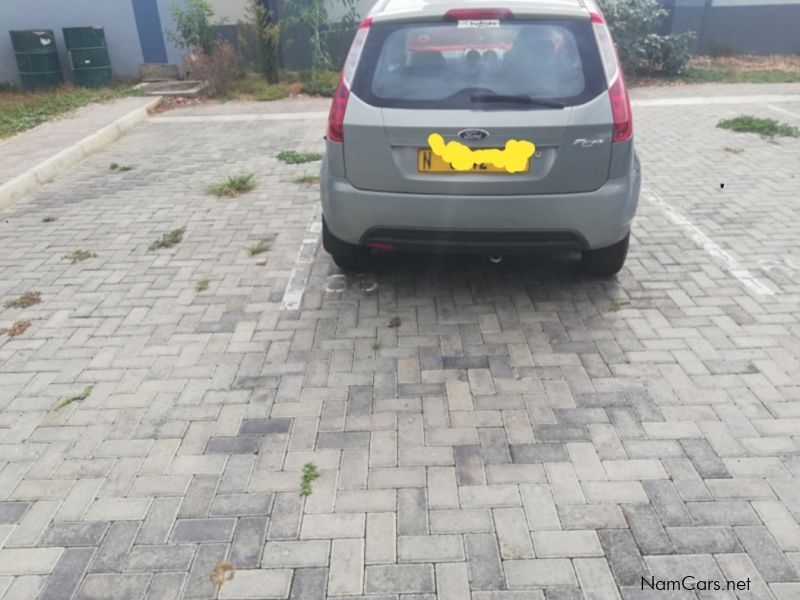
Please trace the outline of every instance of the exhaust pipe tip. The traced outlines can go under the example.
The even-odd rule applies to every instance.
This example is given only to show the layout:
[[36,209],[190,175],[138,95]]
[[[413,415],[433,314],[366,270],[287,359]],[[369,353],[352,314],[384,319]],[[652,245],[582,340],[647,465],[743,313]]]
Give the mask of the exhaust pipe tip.
[[490,262],[494,264],[498,264],[502,262],[504,256],[500,255],[490,255],[489,258]]

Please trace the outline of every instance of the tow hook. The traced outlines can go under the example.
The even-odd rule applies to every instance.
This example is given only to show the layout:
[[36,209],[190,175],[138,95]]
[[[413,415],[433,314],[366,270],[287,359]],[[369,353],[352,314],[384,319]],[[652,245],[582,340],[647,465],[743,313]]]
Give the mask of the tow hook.
[[498,254],[499,255],[490,255],[489,258],[490,262],[494,264],[498,264],[502,262],[503,258],[503,256]]

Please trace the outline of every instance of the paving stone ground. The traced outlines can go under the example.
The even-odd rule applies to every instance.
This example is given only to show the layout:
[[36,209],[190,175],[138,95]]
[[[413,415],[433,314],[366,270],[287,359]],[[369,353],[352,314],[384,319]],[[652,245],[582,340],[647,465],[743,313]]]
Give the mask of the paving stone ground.
[[[798,599],[800,584],[800,139],[767,140],[714,128],[719,119],[744,113],[800,124],[800,104],[751,105],[703,104],[641,107],[634,114],[645,185],[627,267],[613,282],[585,277],[570,257],[516,258],[494,265],[479,257],[383,257],[363,276],[342,277],[318,245],[317,188],[292,181],[318,165],[285,166],[274,157],[282,149],[321,151],[324,117],[297,120],[149,122],[2,215],[0,229],[0,301],[38,290],[41,304],[0,310],[0,328],[29,319],[30,328],[18,337],[0,336],[0,599],[332,598],[493,600]],[[748,591],[642,591],[642,578],[665,581],[751,580]],[[260,187],[239,198],[219,199],[204,194],[206,184],[234,172],[256,172]],[[300,310],[281,309],[289,279],[306,285]],[[170,249],[147,250],[166,231],[186,227],[182,242]],[[302,469],[309,462],[319,469],[310,497],[299,495]],[[77,249],[97,255],[75,264],[65,257]],[[270,250],[251,257],[246,248],[266,240]],[[89,387],[90,395],[57,409],[59,403]],[[111,162],[134,167],[123,173],[108,170]]]

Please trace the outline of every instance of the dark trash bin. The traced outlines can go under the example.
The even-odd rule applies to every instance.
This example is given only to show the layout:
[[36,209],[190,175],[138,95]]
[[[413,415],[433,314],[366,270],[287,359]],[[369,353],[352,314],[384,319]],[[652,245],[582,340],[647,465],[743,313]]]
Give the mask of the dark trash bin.
[[61,84],[63,80],[53,30],[25,30],[21,31],[9,31],[23,89],[31,91],[51,88]]
[[98,87],[109,84],[112,78],[112,71],[103,27],[75,27],[63,29],[64,38],[70,59],[75,84],[84,87]]

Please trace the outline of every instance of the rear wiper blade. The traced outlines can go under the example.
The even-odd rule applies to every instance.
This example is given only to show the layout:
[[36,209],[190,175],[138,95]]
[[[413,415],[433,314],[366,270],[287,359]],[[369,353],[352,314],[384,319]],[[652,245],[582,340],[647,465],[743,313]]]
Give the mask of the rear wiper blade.
[[551,101],[534,99],[525,95],[482,94],[475,94],[470,97],[472,102],[485,102],[512,103],[563,109],[565,105],[561,103]]

